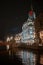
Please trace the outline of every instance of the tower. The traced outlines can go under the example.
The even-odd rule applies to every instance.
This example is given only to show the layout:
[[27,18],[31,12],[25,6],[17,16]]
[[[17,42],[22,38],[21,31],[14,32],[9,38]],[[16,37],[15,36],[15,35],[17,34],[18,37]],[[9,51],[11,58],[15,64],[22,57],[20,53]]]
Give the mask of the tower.
[[35,38],[34,34],[35,32],[34,21],[36,18],[35,13],[31,4],[31,9],[28,14],[28,18],[26,22],[25,21],[22,27],[22,42],[32,44],[34,43],[34,36]]

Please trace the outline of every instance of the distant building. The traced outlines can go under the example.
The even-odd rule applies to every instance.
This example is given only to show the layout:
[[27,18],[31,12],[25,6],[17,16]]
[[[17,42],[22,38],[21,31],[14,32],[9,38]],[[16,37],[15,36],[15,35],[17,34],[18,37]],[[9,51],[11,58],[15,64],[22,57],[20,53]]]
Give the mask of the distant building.
[[21,35],[22,37],[21,33],[19,33],[15,35],[15,39],[14,37],[16,43],[20,43],[21,41]]
[[34,21],[36,17],[35,14],[36,13],[32,10],[30,11],[29,12],[27,21],[23,24],[22,29],[22,40],[21,38],[22,42],[27,43],[32,43],[30,44],[34,43],[35,33]]
[[35,36],[35,32],[34,21],[36,18],[35,12],[32,10],[34,9],[30,10],[28,14],[28,18],[26,22],[25,21],[22,27],[22,32],[19,34],[20,33],[16,34],[15,38],[16,36],[16,42],[26,43],[33,44],[34,42]]

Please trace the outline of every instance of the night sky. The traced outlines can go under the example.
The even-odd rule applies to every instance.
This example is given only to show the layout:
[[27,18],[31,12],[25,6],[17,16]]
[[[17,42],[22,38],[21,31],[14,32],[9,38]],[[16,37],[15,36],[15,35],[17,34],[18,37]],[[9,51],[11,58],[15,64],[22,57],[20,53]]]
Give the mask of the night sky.
[[2,38],[6,35],[5,34],[10,32],[11,33],[15,33],[13,34],[20,32],[21,32],[21,30],[23,23],[27,20],[28,16],[28,12],[31,8],[31,3],[32,3],[34,11],[35,11],[37,15],[42,11],[43,11],[43,4],[42,0],[16,0],[12,1],[0,1],[0,39],[4,39]]

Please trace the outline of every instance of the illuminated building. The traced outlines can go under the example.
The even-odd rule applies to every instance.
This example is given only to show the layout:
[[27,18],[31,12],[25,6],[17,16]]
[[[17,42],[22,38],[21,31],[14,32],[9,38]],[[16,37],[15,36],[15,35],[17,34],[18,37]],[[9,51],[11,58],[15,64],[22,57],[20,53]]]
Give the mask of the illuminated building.
[[34,21],[36,17],[35,14],[36,13],[32,10],[30,11],[29,12],[27,21],[23,24],[22,29],[22,40],[21,38],[22,42],[27,43],[32,43],[30,44],[34,43],[35,33]]
[[12,40],[13,40],[13,36],[9,36],[11,37],[7,36],[6,41],[9,42]]
[[21,41],[21,35],[22,37],[21,33],[17,33],[19,34],[16,34],[14,39],[16,43],[20,43]]
[[31,44],[32,45],[35,41],[34,42],[35,37],[35,33],[34,20],[36,19],[35,12],[32,10],[34,9],[30,10],[28,14],[28,18],[26,22],[25,21],[22,27],[22,32],[19,34],[20,33],[16,34],[15,39],[15,40],[17,43],[21,42],[22,43],[26,43],[30,45]]

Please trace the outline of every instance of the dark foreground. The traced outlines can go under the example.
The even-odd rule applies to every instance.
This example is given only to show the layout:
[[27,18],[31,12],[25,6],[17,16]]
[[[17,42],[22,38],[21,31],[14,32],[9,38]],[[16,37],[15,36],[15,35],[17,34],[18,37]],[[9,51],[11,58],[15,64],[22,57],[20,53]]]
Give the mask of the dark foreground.
[[18,56],[14,55],[13,56],[13,57],[6,54],[7,55],[3,54],[1,55],[0,56],[0,65],[11,65],[9,64],[14,65],[23,65],[22,62],[22,61]]
[[[29,50],[24,48],[22,50],[20,47],[18,51],[15,48],[16,52],[18,52],[18,54],[20,53],[20,54],[22,54],[23,58],[22,60],[18,55],[15,55],[13,54],[13,56],[12,55],[9,55],[9,51],[8,51],[5,49],[5,46],[3,50],[3,47],[0,47],[0,65],[10,65],[11,64],[11,65],[24,65],[24,63],[22,63],[23,62],[23,60],[26,61],[27,64],[25,64],[25,65],[43,65],[43,52],[42,51],[43,51],[43,49],[42,49],[43,47],[39,47],[39,49],[37,49],[35,48],[35,50],[33,49],[33,47]],[[35,63],[32,64],[31,62],[33,61],[34,62],[34,58],[36,59]],[[40,63],[40,58],[42,58],[41,63]],[[36,57],[34,57],[34,53]],[[29,55],[27,56],[27,54]],[[31,61],[29,62],[29,60]],[[23,53],[20,52],[23,52]],[[33,51],[35,51],[33,52]],[[27,50],[28,50],[28,51]],[[11,52],[12,53],[12,52]],[[27,60],[28,59],[28,60]],[[28,62],[27,62],[28,61]]]

